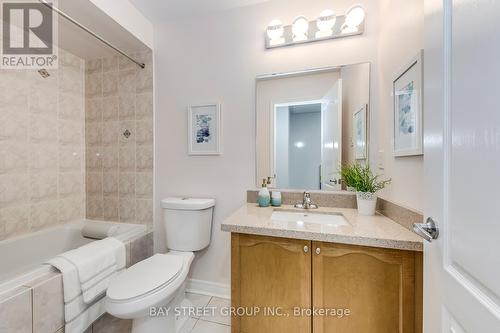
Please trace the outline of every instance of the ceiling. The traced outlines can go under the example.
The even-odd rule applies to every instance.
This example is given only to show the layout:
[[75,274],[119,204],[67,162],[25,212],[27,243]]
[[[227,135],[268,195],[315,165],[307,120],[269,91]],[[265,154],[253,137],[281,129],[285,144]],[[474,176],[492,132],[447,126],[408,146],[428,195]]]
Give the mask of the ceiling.
[[[120,25],[97,7],[91,1],[73,0],[65,0],[58,3],[58,8],[71,17],[127,53],[132,53],[146,50],[147,46]],[[61,16],[58,16],[58,35],[59,40],[58,45],[62,48],[72,53],[85,59],[92,59],[94,58],[107,57],[118,53],[88,33],[73,24]]]
[[157,22],[166,20],[170,20],[182,17],[225,10],[233,8],[242,7],[269,1],[270,0],[130,0],[139,11],[141,11],[146,18],[153,22]]

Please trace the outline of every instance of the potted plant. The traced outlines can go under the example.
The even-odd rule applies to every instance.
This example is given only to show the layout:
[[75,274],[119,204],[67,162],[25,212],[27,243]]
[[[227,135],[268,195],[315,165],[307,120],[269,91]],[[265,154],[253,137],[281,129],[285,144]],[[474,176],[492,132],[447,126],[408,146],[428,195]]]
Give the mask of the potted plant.
[[354,192],[356,191],[355,183],[356,179],[355,172],[356,172],[355,167],[355,165],[347,164],[341,166],[339,171],[342,181],[345,185],[347,191]]
[[351,171],[353,179],[354,177],[353,183],[356,190],[357,199],[358,213],[362,215],[375,215],[377,197],[376,192],[382,189],[389,184],[391,180],[379,180],[380,175],[374,175],[369,166],[369,165],[354,164]]

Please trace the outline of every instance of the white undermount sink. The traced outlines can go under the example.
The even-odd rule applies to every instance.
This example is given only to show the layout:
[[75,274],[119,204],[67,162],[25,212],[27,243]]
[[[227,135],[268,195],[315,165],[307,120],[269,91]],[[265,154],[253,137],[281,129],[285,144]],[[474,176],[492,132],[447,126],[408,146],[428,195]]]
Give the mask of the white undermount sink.
[[343,215],[339,213],[312,213],[308,212],[288,211],[274,211],[271,216],[271,220],[279,222],[294,222],[298,224],[310,223],[317,224],[332,226],[340,226],[349,225],[349,224]]

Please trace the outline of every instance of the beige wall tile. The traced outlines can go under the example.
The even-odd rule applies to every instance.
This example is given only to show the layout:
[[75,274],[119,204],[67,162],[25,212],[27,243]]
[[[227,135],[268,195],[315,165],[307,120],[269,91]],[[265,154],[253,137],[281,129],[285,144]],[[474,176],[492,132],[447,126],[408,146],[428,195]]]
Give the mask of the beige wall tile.
[[139,94],[136,95],[136,119],[138,120],[142,120],[150,118],[154,117],[153,116],[153,96],[151,92],[147,93]]
[[120,222],[135,222],[136,220],[135,202],[135,198],[120,198],[119,203],[119,218]]
[[153,203],[152,199],[137,199],[136,202],[136,219],[138,223],[144,223],[142,224],[152,225],[153,221]]
[[87,74],[100,73],[102,70],[102,59],[92,59],[86,61],[86,66],[85,64]]
[[102,63],[103,71],[104,73],[109,72],[117,72],[118,70],[118,56],[114,56],[110,57],[107,57],[102,59]]
[[102,73],[91,73],[93,74],[88,74],[86,77],[85,84],[86,90],[86,96],[91,98],[93,97],[97,97],[102,96]]
[[85,104],[85,119],[87,124],[93,122],[98,122],[102,120],[103,112],[103,100],[100,96],[95,98],[87,98]]
[[119,194],[120,198],[129,197],[135,197],[135,173],[120,173],[119,176]]
[[118,196],[118,173],[116,172],[104,172],[103,175],[103,188],[102,188],[104,196]]
[[118,196],[104,196],[103,201],[103,216],[105,220],[110,221],[119,221],[119,201]]
[[153,195],[153,176],[152,172],[140,172],[136,173],[136,197],[139,198],[151,199]]
[[137,121],[136,124],[136,144],[139,145],[152,145],[153,143],[153,132],[152,119],[148,119],[150,120]]
[[51,201],[44,202],[31,205],[30,213],[31,227],[30,225],[32,231],[40,230],[47,227],[52,226],[59,223],[59,204],[58,200],[53,200]]
[[153,255],[153,232],[151,232],[146,235],[132,241],[130,245],[130,264],[132,265],[145,259]]
[[59,92],[59,118],[64,119],[80,121],[84,118],[85,114],[84,103],[84,99],[81,93],[63,92]]
[[120,133],[119,121],[110,121],[108,122],[101,123],[102,129],[102,145],[105,146],[114,146],[118,145]]
[[4,208],[0,208],[0,239],[4,239],[24,233],[28,231],[30,226],[30,205],[20,205],[16,206]]
[[136,76],[136,92],[138,93],[151,92],[153,89],[153,72],[151,67],[140,70],[138,70]]
[[0,208],[17,205],[23,204],[28,202],[29,198],[29,178],[27,174],[20,174],[18,175],[0,175]]
[[83,91],[84,85],[82,73],[81,71],[71,67],[63,67],[59,69],[59,88],[61,92],[67,92],[81,94]]
[[30,193],[31,202],[37,202],[51,200],[57,200],[58,192],[58,177],[57,173],[31,173],[30,184],[31,188]]
[[117,95],[118,91],[118,73],[116,72],[107,72],[103,74],[103,95],[104,97],[113,96]]
[[52,333],[57,331],[63,327],[64,323],[64,307],[63,292],[62,275],[58,273],[55,273],[28,284],[32,289],[33,296],[32,300],[33,304],[33,333]]
[[85,197],[83,193],[82,195],[77,197],[73,197],[59,200],[59,223],[66,223],[79,220],[85,218]]
[[81,172],[75,172],[71,173],[59,173],[59,194],[60,198],[65,198],[69,197],[80,196],[83,194],[84,190],[83,178]]
[[103,98],[103,121],[117,121],[118,119],[118,96],[110,96]]
[[41,142],[50,143],[57,143],[58,137],[58,132],[57,130],[58,126],[57,117],[48,117],[44,115],[40,114],[31,114],[30,117],[30,131],[29,129],[30,141],[33,143],[43,143]]
[[90,172],[90,171],[86,173],[86,190],[87,194],[102,195],[103,187],[103,176],[102,172]]
[[25,140],[28,136],[29,120],[28,109],[27,105],[15,106],[10,106],[6,107],[5,104],[0,104],[0,140],[13,140],[18,141]]
[[118,96],[118,109],[119,119],[122,120],[130,120],[135,118],[135,96],[131,93],[123,93]]
[[119,83],[118,84],[118,88],[119,94],[123,95],[127,95],[129,94],[134,95],[135,93],[136,76],[136,72],[135,68],[131,69],[125,70],[120,70],[118,74]]
[[143,146],[137,147],[136,158],[136,168],[138,172],[145,172],[152,171],[153,169],[153,146],[151,145],[149,146]]
[[29,288],[21,287],[4,295],[0,295],[0,332],[32,333],[32,304],[31,291]]
[[125,146],[119,148],[119,170],[122,172],[134,172],[135,170],[135,146]]
[[87,123],[85,128],[86,142],[86,146],[89,147],[96,147],[102,145],[102,138],[103,134],[102,127],[102,123],[100,122],[90,122],[92,123]]
[[1,70],[0,73],[1,80],[0,81],[0,105],[17,106],[27,106],[28,98],[28,92],[26,88],[28,83],[27,78],[27,71],[19,70],[21,71],[13,70]]
[[118,147],[114,146],[116,147],[106,147],[102,148],[102,166],[104,171],[107,172],[117,172],[118,170],[119,151]]
[[26,142],[4,142],[0,141],[0,174],[15,173],[27,173],[28,167],[28,146]]
[[97,172],[102,170],[102,158],[101,149],[97,148],[89,147],[86,152],[86,165],[87,171]]
[[132,62],[127,58],[121,55],[119,55],[118,58],[119,70],[134,69],[136,65],[136,64]]
[[30,171],[35,172],[43,172],[56,171],[58,164],[58,145],[55,143],[44,143],[40,144],[31,144],[29,147],[30,152],[29,165]]
[[29,104],[30,112],[35,113],[39,113],[50,116],[56,117],[58,109],[57,107],[58,99],[58,93],[57,86],[48,86],[41,82],[35,81],[30,84],[29,95]]
[[66,145],[80,145],[81,141],[84,136],[84,128],[81,122],[77,122],[69,120],[59,120],[59,142],[61,146]]
[[102,195],[93,195],[87,194],[86,199],[86,217],[89,218],[103,218],[103,199]]
[[[82,172],[84,167],[84,152],[81,147],[73,146],[63,146],[59,148],[59,171],[63,172],[78,171]],[[51,161],[58,163],[57,162],[57,159]]]

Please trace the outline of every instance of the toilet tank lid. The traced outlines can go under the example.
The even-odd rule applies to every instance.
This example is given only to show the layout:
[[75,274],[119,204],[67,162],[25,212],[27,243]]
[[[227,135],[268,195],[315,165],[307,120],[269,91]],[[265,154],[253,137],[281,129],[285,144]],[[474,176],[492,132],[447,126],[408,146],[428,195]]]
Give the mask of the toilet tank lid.
[[177,197],[171,197],[161,200],[161,207],[165,209],[184,210],[201,210],[210,208],[215,205],[215,199],[207,198],[199,198]]

